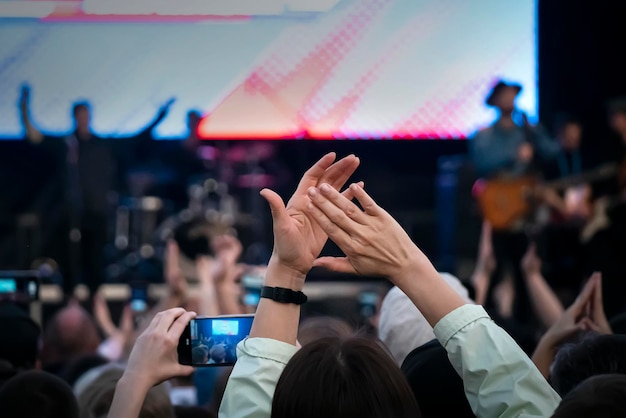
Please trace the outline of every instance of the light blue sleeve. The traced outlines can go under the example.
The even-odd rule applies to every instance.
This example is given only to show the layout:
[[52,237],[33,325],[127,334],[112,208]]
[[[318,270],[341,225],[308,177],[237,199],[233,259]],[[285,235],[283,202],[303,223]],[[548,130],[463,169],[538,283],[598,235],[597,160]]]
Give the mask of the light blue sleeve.
[[551,387],[528,357],[508,334],[493,322],[483,308],[477,305],[466,305],[455,310],[442,319],[434,328],[435,335],[447,351],[452,365],[463,379],[466,396],[473,411],[477,417],[550,417],[561,401],[559,396]]
[[483,176],[489,176],[502,169],[514,167],[516,159],[516,149],[512,149],[509,145],[500,141],[492,134],[491,127],[476,133],[469,141],[469,145],[471,158],[478,175]]
[[537,149],[538,154],[545,160],[550,160],[556,157],[560,150],[560,146],[555,140],[551,139],[547,132],[542,125],[537,125],[534,129],[534,143]]
[[271,414],[271,407],[275,388],[279,378],[287,363],[297,350],[295,346],[275,340],[263,338],[248,338],[239,343],[237,347],[237,361],[229,378],[219,411],[219,418],[269,418]]

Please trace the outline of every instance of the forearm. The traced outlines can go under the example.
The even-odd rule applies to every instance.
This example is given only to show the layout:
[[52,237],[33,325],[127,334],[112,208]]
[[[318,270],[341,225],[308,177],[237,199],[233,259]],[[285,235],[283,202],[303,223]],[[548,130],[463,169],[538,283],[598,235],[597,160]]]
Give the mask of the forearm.
[[547,283],[541,274],[537,272],[527,276],[527,286],[532,304],[538,317],[546,328],[549,328],[560,318],[564,311],[563,306],[553,291]]
[[543,376],[548,380],[550,373],[550,369],[553,362],[556,354],[556,350],[554,345],[552,341],[545,335],[540,341],[537,346],[532,356],[532,361]]
[[214,283],[201,283],[200,288],[200,294],[199,299],[200,305],[198,314],[201,316],[217,316],[221,313],[219,307],[217,295]]
[[149,389],[144,386],[146,385],[137,384],[130,378],[123,376],[119,381],[118,381],[111,406],[108,415],[109,418],[135,418],[139,417],[145,398]]
[[239,295],[232,290],[232,286],[224,284],[216,286],[218,304],[219,306],[220,314],[229,315],[237,315],[243,313],[243,309],[239,299]]
[[403,272],[397,278],[391,278],[394,283],[407,295],[428,321],[430,325],[434,327],[439,321],[449,313],[466,303],[441,277],[437,271],[427,258],[416,249],[416,252],[412,262],[407,264],[413,267],[405,268]]
[[38,143],[42,142],[43,136],[41,132],[33,126],[29,116],[28,110],[23,104],[20,108],[20,114],[21,118],[26,134],[28,140],[33,143]]
[[[284,342],[295,346],[297,337],[300,314],[300,306],[293,304],[279,303],[267,298],[261,298],[256,311],[255,317],[250,334],[251,338],[255,337],[268,338]],[[282,287],[298,291],[302,290],[304,283],[304,275],[280,264],[277,260],[271,259],[267,269],[264,284],[265,286],[276,287]]]

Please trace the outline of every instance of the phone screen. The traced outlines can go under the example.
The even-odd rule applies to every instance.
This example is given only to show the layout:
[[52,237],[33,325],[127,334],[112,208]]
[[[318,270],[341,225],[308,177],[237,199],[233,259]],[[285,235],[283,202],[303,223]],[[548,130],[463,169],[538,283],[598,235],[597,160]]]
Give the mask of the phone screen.
[[131,287],[130,306],[132,311],[138,313],[145,312],[148,308],[148,295],[147,286],[143,285],[136,285]]
[[15,279],[11,278],[0,278],[0,294],[13,294],[17,292],[17,284]]
[[359,296],[359,300],[360,312],[362,316],[366,318],[370,318],[376,315],[378,307],[380,297],[378,293],[374,291],[363,291]]
[[236,358],[236,347],[239,342],[248,336],[252,325],[254,315],[242,315],[238,316],[226,316],[199,318],[192,320],[181,336],[178,347],[179,363],[198,367],[211,366],[229,366],[234,365]]
[[12,276],[4,272],[0,272],[0,298],[15,300],[19,300],[25,302],[36,301],[39,297],[39,289],[40,279],[36,276],[20,272],[16,275]]

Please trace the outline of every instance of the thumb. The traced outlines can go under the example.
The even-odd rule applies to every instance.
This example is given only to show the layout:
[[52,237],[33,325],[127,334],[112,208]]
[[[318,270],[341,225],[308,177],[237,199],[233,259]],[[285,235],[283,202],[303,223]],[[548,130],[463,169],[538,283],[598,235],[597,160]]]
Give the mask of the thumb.
[[188,376],[194,373],[195,369],[193,366],[183,365],[181,365],[179,364],[178,376]]
[[266,189],[261,190],[260,194],[269,204],[274,224],[277,224],[285,221],[288,216],[284,203],[281,197],[275,192],[271,190],[266,188]]
[[349,261],[347,257],[321,257],[313,261],[313,267],[320,267],[334,272],[345,273],[349,273],[356,274],[357,272]]

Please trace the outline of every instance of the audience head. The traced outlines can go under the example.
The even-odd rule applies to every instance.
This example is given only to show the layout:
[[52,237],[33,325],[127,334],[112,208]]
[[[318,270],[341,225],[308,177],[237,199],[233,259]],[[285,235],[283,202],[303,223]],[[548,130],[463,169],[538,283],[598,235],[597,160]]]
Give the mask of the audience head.
[[610,374],[608,375],[600,375],[594,376],[586,380],[564,397],[559,406],[553,415],[553,418],[600,418],[623,417],[626,410],[626,375],[622,374]]
[[197,346],[192,349],[192,355],[193,363],[198,364],[206,364],[208,361],[208,356],[209,352],[207,347],[203,346]]
[[621,97],[611,100],[608,105],[609,119],[610,126],[613,130],[624,137],[624,140],[626,140],[626,97]]
[[39,356],[40,328],[30,317],[26,312],[10,302],[0,302],[0,333],[3,337],[3,341],[0,345],[0,359],[11,365],[15,371],[31,369],[37,367]]
[[[112,403],[116,386],[118,381],[122,377],[124,370],[119,367],[103,367],[98,375],[77,395],[80,408],[80,414],[81,418],[106,418]],[[146,396],[140,413],[138,418],[174,418],[174,412],[167,389],[161,384],[151,388]]]
[[335,337],[336,338],[344,338],[353,335],[355,331],[346,321],[338,318],[327,316],[319,316],[317,317],[310,317],[302,321],[299,327],[297,341],[303,346],[323,338]]
[[351,337],[353,338],[326,338],[312,342],[302,347],[291,359],[286,366],[277,384],[272,405],[272,418],[311,417],[354,417],[365,416],[373,418],[401,417],[421,417],[420,411],[414,396],[403,374],[380,342],[373,339]]
[[213,418],[217,416],[205,408],[200,407],[196,406],[182,406],[176,405],[178,406],[174,406],[175,418]]
[[557,354],[551,372],[551,381],[554,388],[561,396],[565,396],[586,379],[593,376],[603,374],[626,374],[626,335],[602,335],[598,336],[590,336],[575,344],[569,344],[562,347]]
[[[407,296],[399,288],[394,287],[387,294],[383,300],[381,307],[378,332],[379,337],[389,350],[398,365],[402,364],[405,358],[411,351],[435,338],[433,329],[422,314]],[[469,297],[468,291],[455,276],[445,273],[441,273],[441,277],[469,304],[475,303]]]
[[45,367],[56,364],[64,364],[81,356],[95,353],[100,343],[100,339],[97,328],[92,318],[78,303],[72,302],[66,307],[57,312],[51,320],[44,331],[42,354],[42,359]]
[[575,150],[579,149],[582,138],[582,126],[579,120],[571,114],[561,113],[555,118],[554,129],[554,133],[562,148],[567,151]]
[[210,358],[213,362],[218,363],[222,363],[225,361],[227,352],[226,353],[226,348],[224,344],[216,344],[211,347],[209,354],[210,354]]
[[88,354],[77,358],[68,363],[60,375],[66,382],[72,386],[86,373],[91,370],[109,363],[107,359],[98,354]]
[[21,373],[6,382],[0,390],[0,413],[3,418],[23,418],[27,417],[48,418],[77,418],[79,414],[78,404],[68,384],[58,377],[45,372],[33,370]]
[[450,363],[445,349],[437,340],[433,340],[413,350],[405,359],[401,368],[414,394],[420,408],[423,417],[453,417],[458,418],[475,417],[465,395],[463,382]]

